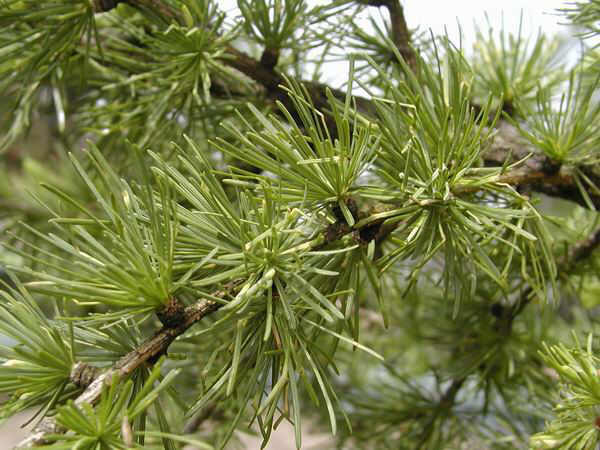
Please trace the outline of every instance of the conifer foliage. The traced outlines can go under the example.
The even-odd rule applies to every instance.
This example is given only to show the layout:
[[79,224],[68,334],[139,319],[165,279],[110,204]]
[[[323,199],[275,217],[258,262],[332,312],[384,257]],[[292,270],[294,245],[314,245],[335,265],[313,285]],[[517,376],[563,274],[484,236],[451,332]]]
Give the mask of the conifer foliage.
[[[176,448],[221,448],[235,444],[242,432],[259,433],[265,444],[282,420],[292,423],[298,449],[308,422],[328,427],[338,448],[594,448],[600,441],[600,363],[597,337],[600,272],[600,152],[599,53],[594,43],[600,28],[600,3],[594,0],[570,3],[557,13],[572,37],[525,36],[522,30],[478,29],[474,48],[408,27],[399,0],[239,0],[229,8],[215,0],[0,0],[0,213],[2,280],[0,291],[0,392],[6,395],[0,411],[3,418],[25,410],[34,411],[34,428],[20,446],[60,449]],[[578,60],[569,66],[564,57],[567,40],[576,40]],[[334,84],[328,71],[348,70]]]

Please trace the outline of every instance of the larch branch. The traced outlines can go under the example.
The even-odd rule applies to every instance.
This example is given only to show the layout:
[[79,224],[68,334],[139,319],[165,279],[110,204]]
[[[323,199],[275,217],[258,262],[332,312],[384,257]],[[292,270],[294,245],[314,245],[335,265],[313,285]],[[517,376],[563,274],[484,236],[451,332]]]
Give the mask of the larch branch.
[[[223,304],[213,300],[203,299],[185,309],[183,319],[177,326],[163,328],[133,351],[124,356],[109,369],[94,378],[84,391],[73,402],[78,406],[84,403],[94,404],[98,402],[105,386],[111,382],[114,376],[127,377],[146,362],[152,362],[166,352],[169,346],[178,336],[182,335],[185,331],[208,315],[218,310]],[[55,417],[45,417],[27,438],[22,441],[16,448],[29,448],[46,443],[48,435],[62,432]],[[213,295],[218,298],[224,298],[233,290],[237,283],[231,283],[227,286]]]
[[399,0],[362,0],[362,3],[375,7],[386,7],[390,16],[391,30],[391,40],[410,68],[414,70],[417,68],[418,60],[417,55],[411,44],[411,36],[404,14],[404,9]]

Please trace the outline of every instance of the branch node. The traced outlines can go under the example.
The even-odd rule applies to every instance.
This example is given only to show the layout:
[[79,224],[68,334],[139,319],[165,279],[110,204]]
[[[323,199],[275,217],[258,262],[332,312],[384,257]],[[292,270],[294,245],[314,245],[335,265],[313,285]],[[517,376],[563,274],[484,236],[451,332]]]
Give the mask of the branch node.
[[[359,211],[358,206],[355,200],[350,197],[344,201],[345,205],[347,206],[355,221],[359,221]],[[331,210],[337,221],[342,223],[346,223],[345,217],[341,209],[337,203],[332,203],[333,206]]]
[[267,70],[273,70],[277,64],[279,57],[280,52],[278,48],[265,48],[263,52],[260,60],[260,64]]
[[545,174],[550,175],[558,175],[560,171],[561,167],[561,163],[553,160],[549,158],[544,158],[543,162],[542,163],[542,170]]
[[183,304],[177,299],[174,297],[169,298],[169,299],[164,307],[156,312],[157,317],[165,328],[175,328],[181,324],[185,317],[185,308]]
[[99,375],[100,369],[96,367],[90,365],[84,362],[77,362],[73,367],[70,374],[70,380],[77,386],[81,388],[85,388],[91,384],[94,379]]
[[118,4],[122,2],[124,0],[93,0],[92,4],[94,13],[98,13],[107,12],[115,8]]

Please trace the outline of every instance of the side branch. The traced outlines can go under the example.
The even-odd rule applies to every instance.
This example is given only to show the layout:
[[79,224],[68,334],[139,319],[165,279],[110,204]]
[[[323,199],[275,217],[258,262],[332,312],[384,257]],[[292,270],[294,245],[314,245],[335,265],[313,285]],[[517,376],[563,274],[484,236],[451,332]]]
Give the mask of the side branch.
[[[529,190],[572,201],[584,207],[590,207],[573,176],[556,172],[545,156],[539,155],[529,159],[523,169],[511,178],[507,176],[505,182],[520,190]],[[242,73],[263,88],[266,98],[271,102],[280,101],[292,115],[295,120],[299,120],[294,105],[287,92],[281,87],[286,84],[283,75],[278,72],[272,64],[266,64],[231,46],[227,46],[220,59],[222,63]],[[417,55],[410,45],[410,33],[407,26],[402,5],[398,0],[363,0],[370,6],[385,7],[389,10],[392,27],[392,40],[411,68],[416,68]],[[519,161],[533,150],[522,143],[514,140],[515,127],[502,125],[498,131],[499,144],[495,142],[491,150],[484,155],[484,164],[488,166],[501,165],[512,156]],[[99,13],[109,11],[122,2],[139,9],[152,11],[166,22],[183,23],[179,13],[164,0],[93,0],[94,10]],[[323,112],[326,125],[332,138],[337,136],[337,127],[331,115],[326,113],[330,107],[326,93],[328,89],[335,98],[343,102],[347,93],[322,83],[303,80],[295,80],[305,86],[316,109]],[[359,96],[353,96],[358,113],[371,118],[376,116],[375,103],[370,99]],[[587,195],[595,209],[600,209],[600,194],[591,188],[586,188]],[[600,186],[600,176],[588,171],[584,174],[595,186]]]
[[[79,406],[85,403],[93,405],[97,403],[106,385],[110,384],[116,374],[123,378],[131,375],[136,369],[146,363],[152,363],[165,353],[172,342],[200,320],[221,308],[224,304],[213,300],[203,299],[184,309],[180,319],[175,324],[167,323],[156,334],[147,340],[134,350],[124,356],[106,371],[99,373],[99,369],[90,366],[84,363],[75,364],[71,373],[71,381],[80,386],[87,386],[83,392],[74,400],[74,404]],[[20,442],[16,448],[29,448],[48,443],[47,436],[54,434],[59,434],[64,431],[57,422],[55,417],[45,417],[26,439]],[[350,228],[350,226],[328,227],[312,243],[315,248],[322,248],[352,232],[358,232],[367,226]],[[234,280],[229,283],[221,290],[214,293],[213,297],[223,299],[232,294],[240,284],[240,280]]]
[[391,25],[392,41],[410,68],[415,70],[417,66],[417,57],[415,52],[411,45],[410,33],[405,18],[403,8],[399,0],[367,0],[367,4],[370,6],[375,6],[379,7],[384,6],[388,9]]
[[[505,174],[499,182],[509,184],[519,191],[532,191],[571,201],[586,208],[590,206],[575,178],[571,173],[559,170],[553,165],[545,155],[535,155],[528,159],[523,167]],[[274,102],[279,100],[290,112],[294,120],[298,120],[293,102],[282,87],[285,83],[284,78],[272,68],[266,67],[258,61],[233,47],[228,47],[226,53],[227,57],[223,62],[247,76],[264,88],[268,99]],[[501,166],[508,160],[514,159],[519,160],[524,158],[534,150],[520,141],[514,141],[515,128],[505,124],[498,131],[498,142],[494,141],[491,149],[483,155],[483,161],[486,166]],[[329,89],[335,98],[343,102],[345,98],[346,93],[321,83],[297,80],[306,87],[315,107],[325,113],[330,106],[325,92]],[[372,100],[359,96],[354,96],[357,111],[370,119],[376,117],[376,108]],[[600,210],[600,192],[588,187],[584,189],[594,208]],[[324,114],[325,122],[332,138],[337,136],[337,127],[330,114]],[[580,169],[595,186],[600,186],[600,176],[583,167]],[[414,51],[411,58],[416,58]],[[408,60],[409,56],[402,55]],[[391,0],[391,4],[398,3]]]
[[[124,356],[109,369],[96,377],[80,395],[73,402],[78,406],[84,403],[94,404],[98,401],[105,386],[111,382],[114,376],[127,377],[146,362],[152,362],[165,353],[171,343],[193,325],[201,320],[206,316],[218,310],[223,304],[213,300],[203,299],[185,308],[183,318],[178,325],[171,327],[164,327],[153,336],[142,344],[136,349]],[[45,417],[32,432],[32,434],[20,443],[16,448],[29,448],[46,443],[47,435],[61,433],[61,428],[57,423],[55,417]],[[232,281],[222,290],[217,292],[213,295],[218,298],[224,298],[234,290],[238,283]]]
[[400,0],[389,0],[387,6],[390,16],[392,31],[392,40],[407,63],[415,71],[417,64],[417,59],[415,51],[411,46],[410,32],[405,19],[403,8],[399,1]]
[[[571,201],[585,208],[589,208],[591,203],[596,210],[600,209],[600,191],[594,187],[600,187],[600,172],[589,166],[582,165],[572,168],[561,167],[545,155],[540,153],[536,153],[534,148],[521,138],[517,129],[505,121],[501,121],[491,146],[482,156],[484,165],[488,167],[501,166],[507,163],[513,163],[523,159],[527,159],[520,168],[512,172],[511,176],[507,175],[504,181],[522,192],[532,191]],[[587,179],[590,185],[586,186],[584,182],[580,188],[574,174],[577,170]],[[586,198],[581,189],[585,189]]]

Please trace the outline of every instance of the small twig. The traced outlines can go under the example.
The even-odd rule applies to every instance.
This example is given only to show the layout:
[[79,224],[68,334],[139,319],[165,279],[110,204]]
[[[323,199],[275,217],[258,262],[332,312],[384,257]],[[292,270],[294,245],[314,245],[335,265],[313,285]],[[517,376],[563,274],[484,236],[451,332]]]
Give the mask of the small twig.
[[[572,174],[578,171],[584,174],[589,180],[592,185],[600,186],[600,174],[589,166],[582,165],[568,168],[563,168],[544,154],[536,151],[534,147],[522,138],[517,128],[506,121],[500,121],[490,148],[482,154],[483,164],[488,167],[501,166],[507,163],[512,163],[527,158],[516,173],[512,180],[507,178],[506,182],[520,190],[537,192],[571,201],[585,208],[590,208],[586,199]],[[588,186],[584,186],[587,195],[592,204],[596,209],[600,209],[600,194],[597,189]]]
[[417,68],[418,60],[415,52],[411,45],[411,37],[404,14],[403,8],[399,0],[367,0],[366,5],[378,7],[386,7],[389,13],[391,25],[391,39],[394,44],[408,65],[413,71]]
[[[190,306],[186,307],[180,324],[176,326],[164,327],[137,348],[123,357],[109,369],[96,377],[80,395],[73,402],[77,406],[87,403],[94,405],[100,398],[105,385],[110,383],[116,374],[123,378],[129,376],[139,367],[147,362],[151,362],[166,352],[171,343],[193,325],[201,320],[206,316],[218,310],[224,304],[211,300],[203,299]],[[30,436],[18,444],[17,448],[27,448],[46,443],[46,437],[50,434],[60,433],[61,430],[54,417],[45,417],[32,432]],[[223,298],[230,294],[239,283],[231,282],[224,289],[212,294],[218,298]]]
[[410,33],[404,15],[403,8],[399,0],[389,0],[386,5],[389,12],[392,30],[392,40],[400,53],[410,68],[414,71],[417,66],[417,59],[416,54],[411,45],[411,40]]
[[[519,191],[533,191],[546,194],[550,196],[560,198],[571,201],[583,207],[590,207],[578,186],[575,179],[571,174],[560,171],[549,173],[545,171],[531,166],[527,166],[512,170],[501,175],[495,180],[496,182],[510,185]],[[589,188],[586,192],[592,204],[596,209],[600,209],[600,195]],[[480,187],[459,187],[452,191],[455,194],[461,194],[480,191]],[[600,187],[600,179],[598,184]]]
[[[165,353],[172,342],[189,328],[206,316],[218,310],[224,304],[211,300],[203,299],[185,308],[181,315],[178,311],[175,317],[179,318],[175,322],[167,321],[161,330],[134,350],[123,357],[109,369],[98,375],[97,369],[89,367],[83,363],[79,363],[74,366],[71,376],[73,382],[87,385],[86,389],[73,401],[76,406],[86,403],[93,405],[100,399],[104,387],[111,382],[114,376],[126,377],[131,375],[136,369],[146,362],[152,363]],[[57,423],[55,417],[45,417],[32,432],[30,436],[21,442],[17,448],[27,448],[46,443],[47,435],[59,433],[63,431]],[[320,248],[354,231],[360,231],[361,228],[352,228],[346,225],[333,232],[328,228],[323,231],[322,238],[316,241],[316,248]],[[213,294],[214,297],[223,298],[231,294],[240,283],[238,280],[227,284],[225,288]]]
[[70,374],[70,381],[77,386],[81,388],[87,388],[94,380],[94,379],[100,375],[100,369],[96,367],[90,365],[84,362],[77,362],[73,367]]

